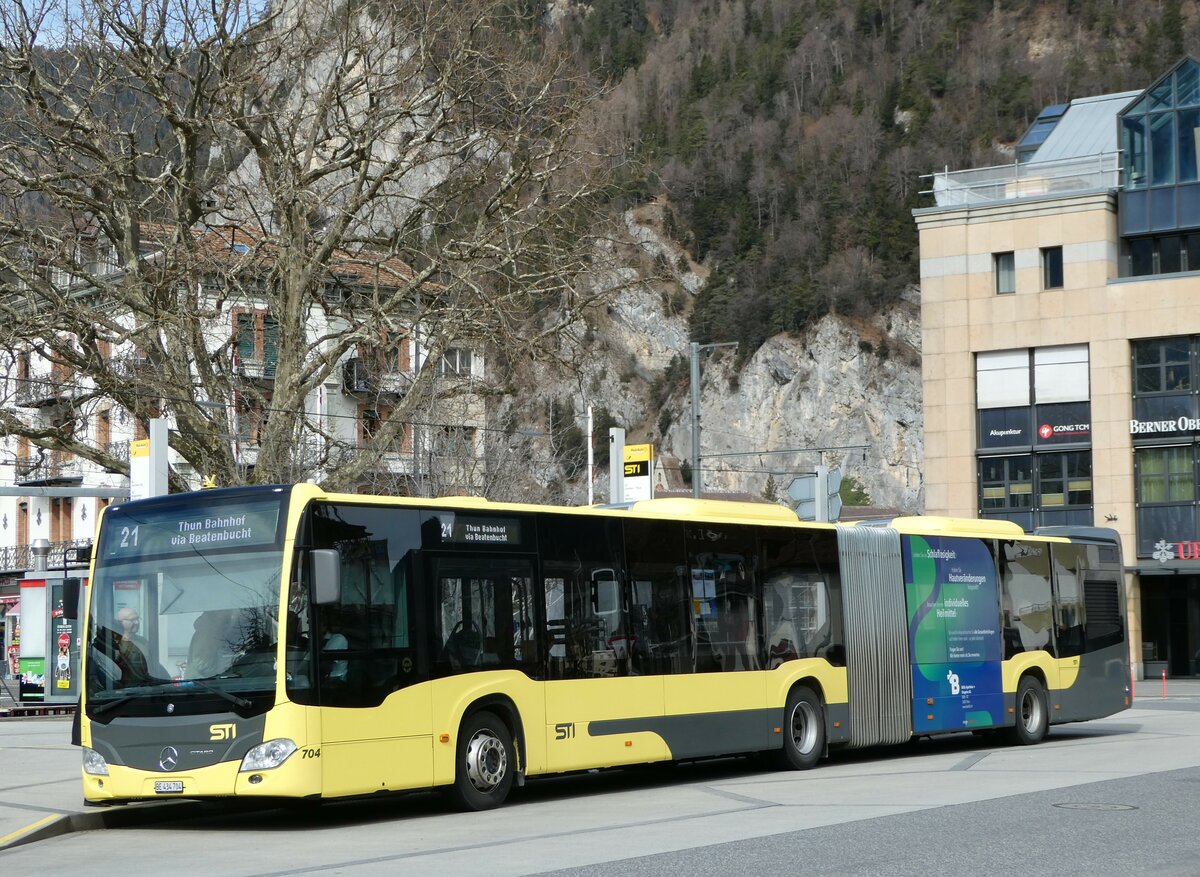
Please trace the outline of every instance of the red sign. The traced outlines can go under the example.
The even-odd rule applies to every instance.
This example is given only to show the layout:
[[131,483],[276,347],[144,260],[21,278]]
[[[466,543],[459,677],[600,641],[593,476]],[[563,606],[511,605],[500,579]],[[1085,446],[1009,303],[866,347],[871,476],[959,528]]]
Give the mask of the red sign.
[[1039,429],[1039,436],[1043,439],[1048,439],[1052,437],[1053,433],[1052,427],[1048,424],[1043,424]]
[[70,635],[65,632],[59,634],[58,639],[58,645],[61,647],[66,647],[70,645]]
[[1191,560],[1200,559],[1200,542],[1191,541],[1187,542],[1177,542],[1178,558],[1182,560]]

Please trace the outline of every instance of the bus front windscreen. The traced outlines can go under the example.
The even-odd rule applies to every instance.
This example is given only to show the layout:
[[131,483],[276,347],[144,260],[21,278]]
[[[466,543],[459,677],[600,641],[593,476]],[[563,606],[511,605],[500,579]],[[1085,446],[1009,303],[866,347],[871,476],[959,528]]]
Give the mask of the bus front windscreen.
[[101,530],[89,603],[89,644],[86,672],[88,715],[103,722],[114,716],[212,713],[231,710],[246,715],[265,709],[273,701],[279,620],[284,495],[260,495],[233,502],[196,503],[196,499],[121,505],[107,512]]

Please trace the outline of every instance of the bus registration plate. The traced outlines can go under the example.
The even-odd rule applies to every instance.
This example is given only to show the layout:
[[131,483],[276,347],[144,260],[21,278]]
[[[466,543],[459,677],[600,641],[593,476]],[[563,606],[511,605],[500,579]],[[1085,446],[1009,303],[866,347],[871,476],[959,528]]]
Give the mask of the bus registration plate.
[[183,793],[183,781],[156,781],[154,784],[154,790],[156,794],[162,794]]

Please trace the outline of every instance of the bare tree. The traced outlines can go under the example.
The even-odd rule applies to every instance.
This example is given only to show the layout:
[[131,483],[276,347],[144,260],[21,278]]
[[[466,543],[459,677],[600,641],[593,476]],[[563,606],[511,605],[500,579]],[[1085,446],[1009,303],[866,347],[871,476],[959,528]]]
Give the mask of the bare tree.
[[[19,351],[34,351],[73,383],[59,423],[20,415],[9,398],[0,408],[0,429],[49,450],[73,454],[118,473],[128,462],[85,441],[72,425],[111,405],[144,422],[167,411],[174,423],[170,444],[192,467],[225,483],[295,480],[319,474],[326,486],[345,489],[370,480],[388,454],[413,447],[432,398],[479,398],[485,387],[444,378],[447,352],[498,346],[511,358],[546,356],[589,298],[579,279],[593,257],[611,166],[591,118],[595,94],[574,78],[537,21],[519,17],[505,0],[358,2],[354,0],[287,0],[264,7],[254,0],[83,0],[37,0],[0,8],[0,344],[19,373]],[[321,393],[357,357],[368,378],[400,348],[410,352],[403,386],[363,380],[363,405],[372,417],[347,430],[320,408]],[[239,439],[258,447],[252,471],[239,463]]]

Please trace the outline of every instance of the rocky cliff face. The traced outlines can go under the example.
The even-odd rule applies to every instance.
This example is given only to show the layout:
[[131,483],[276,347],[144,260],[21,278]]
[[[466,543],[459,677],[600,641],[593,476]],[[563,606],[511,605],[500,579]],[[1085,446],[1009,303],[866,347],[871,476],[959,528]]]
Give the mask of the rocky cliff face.
[[[732,351],[716,350],[703,354],[701,390],[703,478],[704,489],[781,497],[794,476],[822,463],[855,479],[875,504],[914,514],[923,510],[919,307],[915,295],[872,319],[851,321],[829,315],[802,336],[777,335],[743,361]],[[588,405],[603,406],[627,431],[627,443],[652,442],[662,463],[658,482],[682,488],[679,470],[691,459],[688,314],[692,297],[707,279],[707,271],[661,233],[660,205],[648,205],[624,216],[628,240],[614,244],[607,254],[615,267],[597,275],[595,283],[620,289],[603,312],[589,314],[572,352],[577,372],[571,377],[556,369],[545,369],[529,383],[541,399],[572,398],[581,426]],[[575,481],[560,499],[570,502],[586,501],[586,480]],[[608,500],[607,470],[598,472],[594,482],[596,501]],[[528,411],[530,399],[510,401]]]

